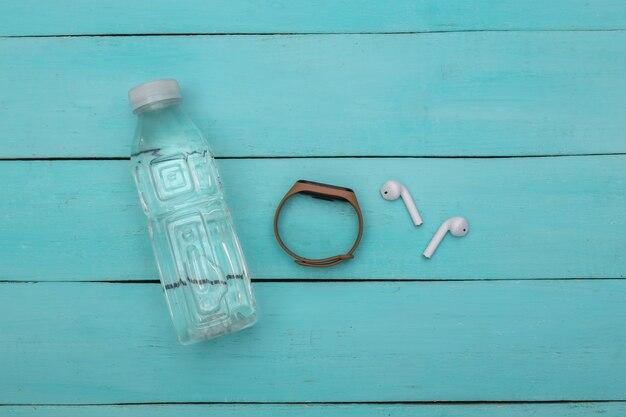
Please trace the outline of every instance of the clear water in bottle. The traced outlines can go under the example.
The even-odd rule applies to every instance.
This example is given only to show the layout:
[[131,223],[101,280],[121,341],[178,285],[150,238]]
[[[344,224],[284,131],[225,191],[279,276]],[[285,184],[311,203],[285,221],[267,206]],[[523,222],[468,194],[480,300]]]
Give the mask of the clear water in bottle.
[[208,144],[199,130],[179,106],[181,96],[177,82],[171,78],[142,84],[130,90],[129,98],[132,109],[139,118],[131,154],[132,169],[142,205],[148,219],[149,230],[162,284],[180,343],[188,344],[215,337],[249,327],[256,322],[256,306],[245,261],[223,193],[220,177]]

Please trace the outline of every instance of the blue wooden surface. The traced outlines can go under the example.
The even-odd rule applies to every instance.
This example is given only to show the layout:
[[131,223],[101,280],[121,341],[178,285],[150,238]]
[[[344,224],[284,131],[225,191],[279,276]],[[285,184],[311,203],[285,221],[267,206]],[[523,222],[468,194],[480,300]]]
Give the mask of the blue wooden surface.
[[260,323],[247,331],[202,344],[182,346],[176,341],[159,284],[59,283],[0,283],[0,311],[12,319],[0,322],[0,370],[0,403],[89,404],[103,403],[216,402],[340,402],[619,400],[626,394],[626,373],[622,372],[623,362],[626,282],[619,280],[595,281],[562,281],[310,283],[256,283],[255,288],[260,308]]
[[[626,411],[625,262],[625,208],[626,8],[621,0],[529,2],[452,1],[336,2],[143,1],[8,1],[1,5],[0,22],[0,282],[0,415],[57,416],[88,415],[185,415],[538,416],[624,415]],[[143,218],[132,185],[127,161],[134,120],[126,105],[125,91],[136,82],[163,76],[179,77],[189,111],[210,139],[222,171],[228,199],[251,266],[261,310],[261,322],[248,331],[189,348],[177,345],[156,276]],[[270,225],[275,205],[292,181],[302,177],[354,187],[362,203],[367,226],[356,259],[330,270],[298,268],[274,243]],[[301,200],[287,208],[285,222],[295,227],[285,237],[312,255],[348,240],[354,231],[347,209]],[[473,230],[465,239],[447,239],[431,262],[418,255],[441,220],[452,215],[467,215]],[[393,176],[409,185],[426,222],[416,231],[400,203],[384,202],[376,192],[381,183]],[[311,217],[327,216],[324,225],[297,218],[298,207]],[[336,232],[338,241],[312,237],[314,232]]]
[[[217,156],[406,155],[530,155],[626,152],[623,133],[626,129],[626,76],[626,31],[604,32],[495,32],[394,35],[229,36],[20,38],[0,40],[0,61],[2,109],[10,114],[0,125],[4,145],[0,150],[1,157],[127,157],[135,119],[128,109],[126,90],[147,79],[170,76],[179,78],[190,113],[210,138]],[[36,112],[38,123],[22,127]]]
[[267,417],[316,417],[320,416],[333,417],[469,417],[493,417],[497,416],[520,417],[588,417],[592,416],[613,417],[623,416],[626,412],[626,402],[611,403],[528,404],[430,405],[386,405],[382,404],[374,405],[353,404],[341,405],[317,405],[313,404],[285,405],[258,404],[250,405],[207,405],[197,404],[175,405],[131,405],[93,406],[14,406],[4,407],[3,411],[9,416],[72,417],[89,415],[91,417],[132,417],[136,416],[155,417],[173,416],[182,417],[196,417],[200,415],[208,417],[237,417],[244,416]]
[[101,34],[224,33],[278,33],[393,32],[412,32],[462,30],[492,30],[623,29],[626,23],[622,0],[555,0],[549,1],[531,0],[523,2],[512,0],[493,1],[485,0],[466,1],[462,0],[441,1],[433,0],[414,1],[410,0],[376,1],[293,0],[289,1],[263,0],[252,2],[241,0],[144,0],[128,2],[123,0],[60,0],[42,3],[35,0],[7,1],[0,16],[0,36]]
[[[624,209],[626,202],[625,155],[610,156],[500,159],[383,159],[372,158],[324,159],[249,159],[219,160],[227,197],[252,273],[255,278],[453,279],[622,278],[626,272],[626,234],[616,232],[626,228]],[[13,161],[0,164],[0,176],[5,179],[5,192],[14,198],[0,200],[0,228],[6,231],[0,243],[0,280],[132,280],[157,278],[144,215],[137,201],[128,161]],[[330,269],[301,268],[279,248],[274,239],[272,224],[276,204],[298,178],[311,178],[328,183],[349,186],[356,192],[365,215],[364,239],[356,254],[356,259]],[[331,256],[350,247],[358,228],[351,207],[303,197],[287,204],[280,222],[285,240],[297,251],[312,257]],[[469,217],[473,231],[463,239],[446,238],[432,262],[420,256],[440,223],[455,214]],[[418,228],[413,227],[401,201],[389,202],[380,197],[379,188],[389,177],[402,181],[411,190],[426,223]]]

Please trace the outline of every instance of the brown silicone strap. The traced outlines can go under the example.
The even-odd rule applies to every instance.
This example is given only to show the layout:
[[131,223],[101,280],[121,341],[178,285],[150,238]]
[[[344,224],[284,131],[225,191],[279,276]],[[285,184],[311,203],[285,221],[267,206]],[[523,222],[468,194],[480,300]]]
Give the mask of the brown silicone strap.
[[[302,266],[317,267],[327,267],[339,264],[347,259],[353,258],[353,254],[360,243],[363,231],[363,220],[361,211],[355,195],[351,190],[345,188],[310,182],[305,182],[297,181],[286,194],[280,202],[276,210],[274,220],[274,233],[279,244],[286,253],[295,258],[295,262]],[[358,217],[359,225],[359,229],[357,237],[352,247],[347,253],[326,258],[318,259],[310,259],[299,256],[286,247],[280,236],[278,228],[278,222],[280,211],[287,200],[294,195],[299,193],[303,193],[330,199],[335,200],[342,200],[348,202],[355,210]]]

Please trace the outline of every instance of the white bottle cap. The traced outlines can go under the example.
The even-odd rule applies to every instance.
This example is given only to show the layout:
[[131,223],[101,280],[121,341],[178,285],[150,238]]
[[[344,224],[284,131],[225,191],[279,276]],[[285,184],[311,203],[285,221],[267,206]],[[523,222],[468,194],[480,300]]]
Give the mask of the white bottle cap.
[[182,99],[179,86],[175,79],[159,79],[140,84],[130,89],[128,94],[130,106],[134,111],[143,106],[160,101],[174,99]]

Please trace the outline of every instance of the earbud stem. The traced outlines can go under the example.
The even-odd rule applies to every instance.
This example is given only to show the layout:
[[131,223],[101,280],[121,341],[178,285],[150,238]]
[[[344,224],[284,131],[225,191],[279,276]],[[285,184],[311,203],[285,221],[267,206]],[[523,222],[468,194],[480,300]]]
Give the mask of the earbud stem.
[[423,257],[430,259],[445,236],[449,229],[449,221],[445,221],[439,228],[431,240],[427,247],[423,253]]
[[406,188],[402,191],[401,195],[413,222],[415,226],[419,226],[424,223],[408,190]]

